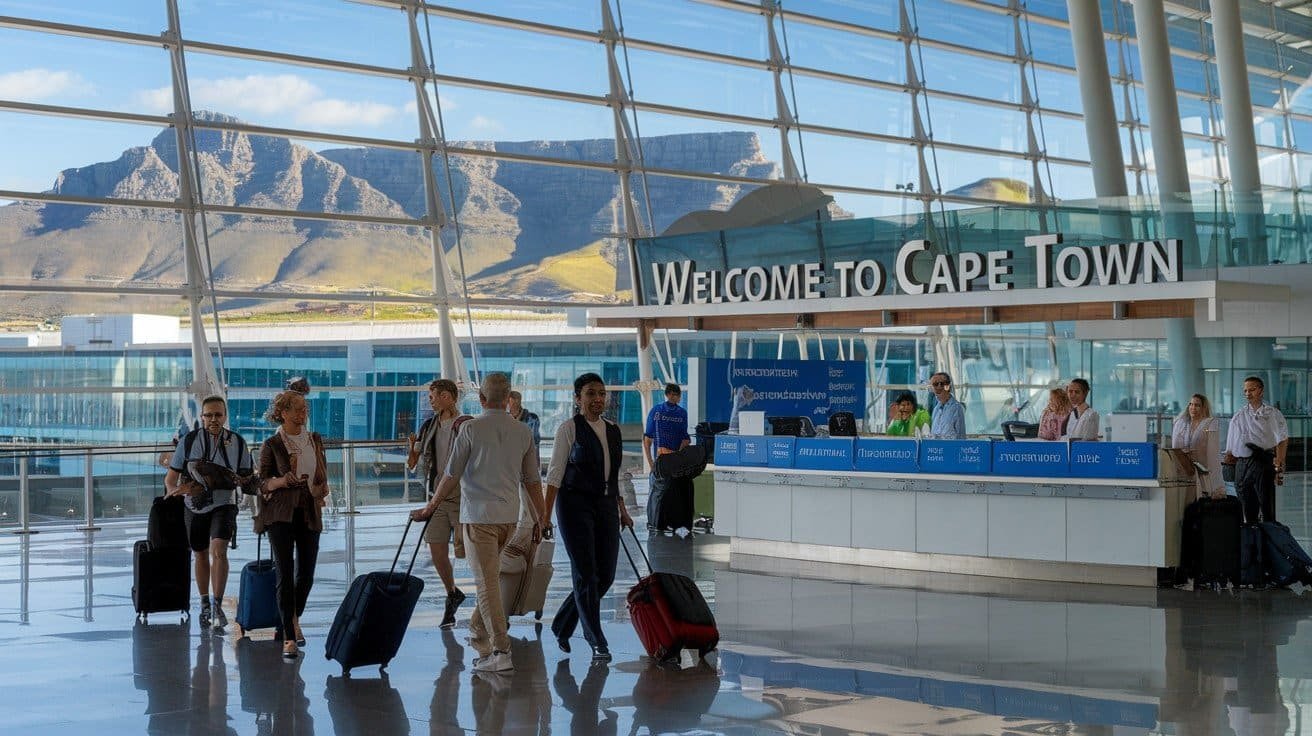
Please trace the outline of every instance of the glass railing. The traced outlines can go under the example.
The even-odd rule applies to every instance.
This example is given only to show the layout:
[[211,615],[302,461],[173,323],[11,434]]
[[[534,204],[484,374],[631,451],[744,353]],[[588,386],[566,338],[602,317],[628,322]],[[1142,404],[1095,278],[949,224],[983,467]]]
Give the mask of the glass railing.
[[[144,522],[154,499],[164,494],[164,478],[172,451],[171,445],[103,446],[11,445],[0,445],[0,532],[22,533],[46,530],[97,530],[104,522]],[[405,469],[406,447],[403,443],[379,441],[326,441],[325,446],[330,493],[327,514],[351,514],[370,507],[410,505],[425,501],[425,479]],[[640,443],[625,442],[622,474],[635,475],[642,472]],[[544,473],[553,447],[547,441],[540,449]],[[259,446],[253,446],[251,451],[258,465]]]

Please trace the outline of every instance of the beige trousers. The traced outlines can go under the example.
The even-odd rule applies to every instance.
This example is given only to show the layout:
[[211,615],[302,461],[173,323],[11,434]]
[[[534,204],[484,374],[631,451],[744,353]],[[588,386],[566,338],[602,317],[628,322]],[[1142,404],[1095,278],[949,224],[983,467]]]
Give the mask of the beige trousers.
[[477,608],[470,621],[470,645],[483,657],[495,650],[509,652],[510,648],[507,619],[500,593],[500,558],[502,550],[514,533],[517,524],[488,524],[464,523],[464,529],[466,554],[477,585]]

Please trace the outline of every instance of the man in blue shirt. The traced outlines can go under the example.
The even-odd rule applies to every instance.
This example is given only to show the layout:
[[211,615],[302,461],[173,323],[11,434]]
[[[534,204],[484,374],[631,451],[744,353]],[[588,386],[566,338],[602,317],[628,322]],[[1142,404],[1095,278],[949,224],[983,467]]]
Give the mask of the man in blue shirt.
[[936,372],[930,378],[930,386],[937,401],[932,407],[931,436],[938,439],[964,439],[966,435],[964,421],[964,406],[952,396],[952,378],[945,372]]
[[644,454],[650,464],[654,465],[657,456],[675,452],[689,445],[688,418],[686,410],[680,406],[681,390],[676,383],[668,383],[665,388],[666,402],[654,407],[648,415],[643,437]]

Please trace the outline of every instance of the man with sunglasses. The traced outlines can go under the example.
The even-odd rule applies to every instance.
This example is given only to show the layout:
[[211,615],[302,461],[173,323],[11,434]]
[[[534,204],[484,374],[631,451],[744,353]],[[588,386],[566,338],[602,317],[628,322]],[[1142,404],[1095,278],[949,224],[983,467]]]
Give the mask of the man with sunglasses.
[[210,396],[202,401],[202,427],[189,431],[177,445],[165,477],[165,486],[169,496],[184,495],[188,539],[193,552],[196,585],[201,597],[200,625],[203,630],[212,626],[216,632],[222,632],[228,621],[221,608],[229,572],[227,548],[237,531],[237,489],[208,489],[186,475],[188,460],[205,460],[224,466],[242,476],[249,476],[253,471],[253,463],[247,444],[241,436],[225,427],[227,420],[226,400],[219,396]]
[[932,406],[931,437],[938,439],[964,439],[966,435],[964,420],[964,407],[952,394],[952,378],[945,372],[936,372],[930,378],[930,385],[936,400]]

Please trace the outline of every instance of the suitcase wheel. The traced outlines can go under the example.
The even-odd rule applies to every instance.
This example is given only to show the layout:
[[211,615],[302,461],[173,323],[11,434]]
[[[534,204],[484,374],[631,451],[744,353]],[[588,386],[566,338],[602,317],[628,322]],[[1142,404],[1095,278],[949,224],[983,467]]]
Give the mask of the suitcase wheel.
[[142,623],[148,623],[148,616],[145,612],[137,614],[137,619]]
[[350,674],[351,668],[344,666],[342,668],[342,678],[349,678]]

